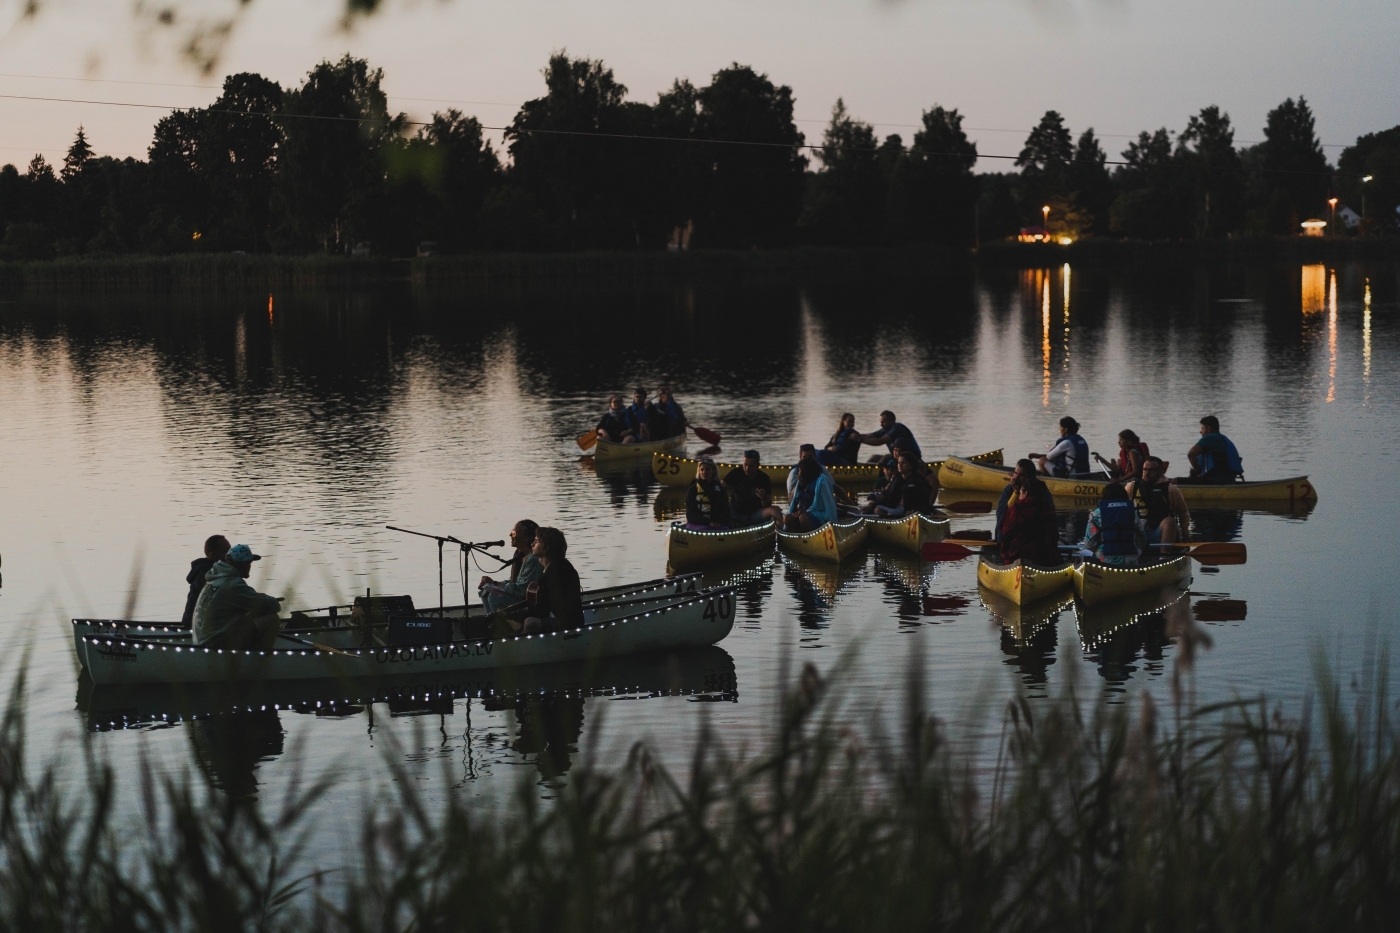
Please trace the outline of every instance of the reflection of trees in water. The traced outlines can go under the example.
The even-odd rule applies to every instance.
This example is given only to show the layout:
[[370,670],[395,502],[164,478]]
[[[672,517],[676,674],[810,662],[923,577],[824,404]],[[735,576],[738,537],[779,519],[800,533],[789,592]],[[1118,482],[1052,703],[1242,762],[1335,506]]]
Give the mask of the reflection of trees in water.
[[1214,541],[1236,541],[1241,537],[1244,518],[1244,512],[1239,510],[1217,509],[1191,509],[1192,535],[1193,540]]
[[285,732],[275,708],[209,716],[196,720],[191,724],[190,735],[197,762],[212,784],[234,800],[256,799],[258,784],[255,773],[258,763],[280,756],[283,752]]

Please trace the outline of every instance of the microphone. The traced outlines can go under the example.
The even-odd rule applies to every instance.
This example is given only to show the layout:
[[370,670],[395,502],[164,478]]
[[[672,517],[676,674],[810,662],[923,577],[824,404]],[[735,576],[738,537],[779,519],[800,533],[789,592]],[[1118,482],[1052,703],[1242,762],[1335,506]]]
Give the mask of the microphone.
[[479,543],[477,547],[501,547],[505,545],[505,540],[497,540],[499,541]]

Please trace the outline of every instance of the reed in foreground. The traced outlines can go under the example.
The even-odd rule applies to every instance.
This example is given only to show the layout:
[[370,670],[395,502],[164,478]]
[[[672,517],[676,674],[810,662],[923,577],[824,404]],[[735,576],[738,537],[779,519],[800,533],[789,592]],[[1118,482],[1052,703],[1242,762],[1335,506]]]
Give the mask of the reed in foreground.
[[145,834],[132,834],[114,810],[112,773],[88,751],[89,794],[63,795],[53,768],[26,773],[19,684],[0,731],[0,927],[18,930],[498,930],[502,931],[963,930],[1390,930],[1400,893],[1400,743],[1380,676],[1367,699],[1346,710],[1340,690],[1320,674],[1317,712],[1304,707],[1292,721],[1261,703],[1176,711],[1164,729],[1150,701],[1085,718],[1074,699],[1009,705],[994,765],[948,741],[913,680],[898,735],[857,738],[843,728],[828,688],[809,667],[788,695],[770,743],[755,754],[735,754],[713,735],[701,737],[685,774],[670,773],[641,745],[618,767],[584,761],[552,803],[523,787],[505,818],[482,819],[464,801],[428,808],[404,778],[396,804],[364,813],[359,859],[327,885],[299,853],[322,783],[291,792],[276,813],[228,801],[196,779],[145,779]]

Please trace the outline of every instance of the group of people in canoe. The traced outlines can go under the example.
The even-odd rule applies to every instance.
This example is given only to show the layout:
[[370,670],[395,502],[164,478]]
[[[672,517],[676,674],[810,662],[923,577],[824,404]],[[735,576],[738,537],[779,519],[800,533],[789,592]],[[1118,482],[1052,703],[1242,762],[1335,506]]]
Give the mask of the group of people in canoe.
[[[1172,480],[1166,477],[1167,463],[1150,453],[1146,444],[1130,429],[1119,433],[1119,456],[1112,461],[1099,460],[1106,467],[1111,481],[1103,488],[1099,501],[1089,515],[1082,551],[1108,566],[1136,566],[1158,547],[1190,540],[1191,516],[1179,484],[1218,484],[1235,482],[1243,477],[1242,461],[1235,445],[1221,432],[1218,417],[1206,416],[1200,421],[1200,439],[1187,451],[1192,473]],[[1041,566],[1055,566],[1064,562],[1053,497],[1042,478],[1048,476],[1071,478],[1095,476],[1087,469],[1090,453],[1075,420],[1065,416],[1060,423],[1061,440],[1045,454],[1034,454],[1019,461],[997,507],[995,539],[1001,559],[1007,564],[1017,560]]]
[[610,397],[608,408],[596,426],[599,438],[618,444],[634,444],[661,440],[683,434],[688,426],[684,412],[667,385],[658,386],[654,402],[644,388],[637,388],[633,394],[632,404],[624,406],[621,394]]
[[[788,506],[785,510],[773,504],[771,479],[760,469],[760,451],[752,449],[744,451],[742,463],[720,478],[716,463],[706,456],[699,459],[696,476],[686,491],[686,527],[692,530],[721,530],[750,527],[771,521],[790,533],[810,532],[838,519],[841,508],[837,499],[851,502],[849,510],[888,518],[931,510],[939,485],[922,459],[921,451],[911,432],[889,411],[880,413],[881,430],[864,435],[856,431],[854,414],[843,413],[835,432],[822,450],[809,443],[800,445],[797,462],[790,471],[786,483]],[[883,445],[889,451],[870,460],[881,464],[880,479],[864,505],[858,507],[832,477],[829,467],[857,465],[861,445]]]
[[[579,627],[584,624],[580,576],[567,558],[567,540],[558,528],[542,527],[532,520],[521,520],[509,532],[513,552],[507,578],[499,581],[483,575],[478,592],[498,634],[534,633]],[[253,562],[263,559],[246,544],[231,545],[225,535],[212,535],[205,541],[204,556],[193,561],[186,579],[189,589],[182,622],[191,626],[193,643],[202,647],[235,650],[271,649],[284,622],[279,618],[282,598],[260,593],[247,583]]]

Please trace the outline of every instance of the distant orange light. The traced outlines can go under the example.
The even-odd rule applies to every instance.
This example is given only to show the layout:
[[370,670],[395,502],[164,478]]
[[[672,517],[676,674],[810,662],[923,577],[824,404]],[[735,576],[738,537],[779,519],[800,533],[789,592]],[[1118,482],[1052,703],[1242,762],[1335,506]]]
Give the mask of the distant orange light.
[[270,293],[268,297],[268,303],[267,310],[270,324],[273,322],[273,295]]
[[197,240],[201,239],[202,233],[197,231],[192,234],[192,240]]
[[1334,197],[1327,200],[1329,204],[1334,210],[1338,202],[1338,199]]

